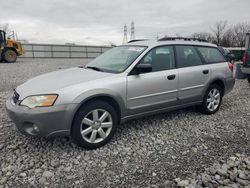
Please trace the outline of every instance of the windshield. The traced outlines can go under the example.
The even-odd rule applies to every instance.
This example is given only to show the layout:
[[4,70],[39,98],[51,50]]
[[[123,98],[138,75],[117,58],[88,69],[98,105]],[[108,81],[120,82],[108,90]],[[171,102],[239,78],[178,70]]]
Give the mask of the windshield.
[[90,68],[99,71],[109,72],[118,73],[122,72],[128,68],[134,61],[146,48],[145,46],[118,46],[120,47],[115,47],[101,55],[87,65],[86,68]]

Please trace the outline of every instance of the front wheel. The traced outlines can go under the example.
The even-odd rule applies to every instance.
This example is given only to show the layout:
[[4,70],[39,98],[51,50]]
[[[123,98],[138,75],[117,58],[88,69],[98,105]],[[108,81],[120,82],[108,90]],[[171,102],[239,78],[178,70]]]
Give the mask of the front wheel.
[[0,50],[0,63],[4,62],[4,60],[2,56],[3,56],[3,51]]
[[118,117],[114,108],[109,104],[103,101],[94,101],[84,105],[76,114],[72,126],[71,135],[78,145],[87,149],[94,149],[102,146],[109,142],[115,133],[118,123]]
[[223,96],[222,89],[222,88],[216,84],[212,84],[208,89],[205,95],[201,106],[200,107],[201,112],[205,114],[212,114],[216,113],[219,109],[221,105],[222,99],[222,94]]
[[12,63],[16,62],[17,58],[17,56],[16,52],[11,49],[8,49],[4,51],[3,54],[3,58],[6,62],[11,63]]

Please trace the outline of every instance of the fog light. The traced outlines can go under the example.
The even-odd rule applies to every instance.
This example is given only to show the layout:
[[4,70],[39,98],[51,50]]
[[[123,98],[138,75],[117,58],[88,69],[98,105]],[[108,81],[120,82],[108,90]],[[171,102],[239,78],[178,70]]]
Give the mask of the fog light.
[[35,124],[31,122],[24,122],[23,125],[23,130],[30,135],[38,135],[40,132],[39,127]]
[[33,124],[33,130],[35,133],[39,133],[39,129],[37,125]]

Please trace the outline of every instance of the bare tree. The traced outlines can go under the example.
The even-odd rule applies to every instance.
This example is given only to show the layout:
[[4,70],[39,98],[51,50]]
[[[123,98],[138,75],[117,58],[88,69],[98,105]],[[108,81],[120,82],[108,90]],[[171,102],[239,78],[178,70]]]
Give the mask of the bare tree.
[[190,37],[195,38],[203,39],[216,44],[219,45],[227,47],[244,47],[246,34],[248,32],[250,32],[250,23],[244,22],[233,25],[228,26],[227,22],[225,21],[217,21],[213,27],[211,27],[212,32],[210,33],[206,32],[202,32],[194,33]]
[[235,41],[235,35],[232,27],[230,27],[230,28],[226,30],[223,36],[221,43],[222,46],[227,47],[234,47],[236,46]]
[[227,21],[220,21],[216,22],[214,26],[211,29],[214,35],[215,41],[214,41],[217,45],[221,45],[221,44],[223,37],[225,31],[227,26]]
[[245,45],[245,40],[246,34],[249,30],[250,32],[250,24],[245,22],[244,24],[244,22],[242,23],[237,24],[232,28],[234,35],[234,42],[236,47],[244,47]]

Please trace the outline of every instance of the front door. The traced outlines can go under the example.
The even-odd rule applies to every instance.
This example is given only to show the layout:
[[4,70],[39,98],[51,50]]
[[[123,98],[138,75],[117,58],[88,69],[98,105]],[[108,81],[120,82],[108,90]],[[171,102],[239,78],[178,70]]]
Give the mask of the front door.
[[128,75],[127,80],[127,106],[130,115],[132,115],[149,111],[152,111],[173,106],[177,104],[177,97],[178,89],[177,91],[178,77],[178,73],[175,68],[174,55],[174,51],[172,46],[161,46],[163,47],[158,47],[151,50],[147,54],[139,63],[151,64],[152,68],[152,72],[136,75]]

